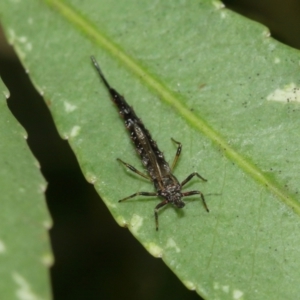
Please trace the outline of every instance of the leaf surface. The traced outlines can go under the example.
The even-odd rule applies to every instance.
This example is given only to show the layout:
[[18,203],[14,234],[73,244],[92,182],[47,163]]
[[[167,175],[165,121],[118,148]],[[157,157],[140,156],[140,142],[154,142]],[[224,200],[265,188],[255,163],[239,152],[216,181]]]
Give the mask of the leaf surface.
[[[38,1],[0,3],[2,20],[7,36],[16,49],[38,90],[43,94],[62,137],[68,139],[76,155],[87,180],[93,183],[118,223],[128,228],[152,255],[162,258],[188,288],[194,289],[206,299],[296,299],[300,291],[297,283],[299,276],[300,222],[299,187],[299,91],[299,52],[281,44],[270,37],[267,29],[224,8],[216,1],[179,2],[119,1]],[[116,201],[138,191],[153,191],[151,184],[131,173],[117,163],[118,157],[140,169],[141,165],[124,126],[89,60],[89,55],[95,55],[111,85],[124,95],[151,133],[168,160],[172,161],[177,147],[170,140],[171,136],[183,144],[183,152],[174,174],[181,180],[195,170],[208,180],[207,184],[195,179],[186,186],[186,190],[202,190],[211,212],[207,214],[198,197],[191,197],[182,211],[168,206],[159,212],[160,230],[155,232],[153,210],[159,200],[155,198],[138,198],[119,205]]]
[[9,93],[0,79],[1,100],[0,105],[0,188],[1,199],[0,222],[0,262],[1,266],[0,271],[0,294],[2,299],[28,299],[32,300],[51,299],[49,272],[48,268],[52,263],[52,256],[50,249],[47,230],[51,225],[51,221],[46,209],[45,200],[43,195],[46,188],[46,184],[39,170],[39,166],[29,149],[25,139],[27,135],[25,131],[17,122],[8,108],[5,97],[9,98]]

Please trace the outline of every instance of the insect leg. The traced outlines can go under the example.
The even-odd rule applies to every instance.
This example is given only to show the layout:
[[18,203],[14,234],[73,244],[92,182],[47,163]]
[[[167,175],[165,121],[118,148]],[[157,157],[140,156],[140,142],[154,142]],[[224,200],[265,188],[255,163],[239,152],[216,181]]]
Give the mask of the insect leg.
[[122,202],[129,199],[133,198],[139,195],[146,196],[157,196],[157,193],[151,192],[153,193],[149,192],[138,192],[136,193],[135,193],[129,196],[118,201],[118,202]]
[[167,202],[169,201],[165,200],[163,201],[156,206],[154,211],[155,219],[156,227],[156,231],[158,231],[158,211],[159,209],[169,203]]
[[135,173],[149,180],[151,180],[148,176],[137,170],[136,168],[129,164],[121,160],[122,159],[117,158],[118,161],[122,163],[129,169]]
[[171,139],[172,141],[178,145],[178,146],[175,157],[172,164],[171,168],[171,172],[173,170],[178,160],[181,153],[182,148],[182,144],[181,143],[177,141],[172,138]]
[[207,212],[209,212],[209,210],[206,203],[203,193],[199,191],[188,191],[190,192],[185,192],[181,194],[183,198],[184,197],[198,194],[200,195],[204,206]]
[[208,181],[206,179],[201,176],[198,172],[193,172],[193,173],[189,175],[186,179],[182,181],[181,186],[181,187],[183,186],[188,182],[195,176],[196,176],[204,181]]

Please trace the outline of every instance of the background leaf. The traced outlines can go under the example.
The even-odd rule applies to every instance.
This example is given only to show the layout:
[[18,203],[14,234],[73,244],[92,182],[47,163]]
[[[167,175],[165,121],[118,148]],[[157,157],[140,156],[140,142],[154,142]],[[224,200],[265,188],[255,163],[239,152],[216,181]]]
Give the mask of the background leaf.
[[[8,37],[16,48],[37,87],[46,99],[61,135],[69,140],[87,179],[94,184],[119,224],[128,224],[130,230],[153,255],[161,257],[187,286],[207,298],[248,298],[263,299],[270,295],[274,298],[294,298],[299,292],[294,280],[297,276],[299,210],[297,162],[298,94],[298,52],[282,45],[269,38],[267,30],[226,10],[217,2],[177,3],[167,2],[163,4],[136,2],[119,3],[117,11],[115,2],[88,3],[48,1],[49,6],[32,0],[24,10],[23,23],[16,11],[7,9],[2,17]],[[138,162],[124,128],[88,60],[89,54],[95,54],[111,84],[124,94],[151,132],[170,160],[176,149],[169,140],[171,136],[181,141],[184,146],[183,155],[175,172],[181,180],[194,169],[210,180],[205,185],[194,180],[187,188],[200,189],[206,194],[221,194],[206,196],[212,213],[206,214],[199,201],[188,204],[184,210],[164,209],[160,214],[160,233],[154,232],[153,209],[155,201],[139,200],[117,205],[115,201],[138,190],[152,189],[147,183],[129,175],[114,161],[117,156],[137,166]],[[14,8],[19,10],[22,3],[17,3]]]
[[1,197],[0,230],[0,261],[1,265],[0,274],[1,278],[0,285],[0,294],[2,299],[30,299],[34,300],[43,299],[50,299],[50,293],[48,269],[52,262],[52,254],[50,253],[48,237],[45,229],[50,227],[51,221],[45,208],[45,204],[43,194],[46,188],[46,184],[39,172],[38,167],[38,163],[33,157],[29,150],[25,140],[26,133],[12,116],[7,106],[5,96],[8,97],[9,93],[0,79],[0,87],[2,98],[0,112],[1,131],[0,132],[0,175]]

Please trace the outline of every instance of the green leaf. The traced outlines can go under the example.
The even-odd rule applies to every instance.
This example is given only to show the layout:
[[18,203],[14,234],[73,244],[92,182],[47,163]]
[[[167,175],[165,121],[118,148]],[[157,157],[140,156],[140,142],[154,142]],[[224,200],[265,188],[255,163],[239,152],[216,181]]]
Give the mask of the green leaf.
[[[300,238],[299,171],[299,75],[299,52],[281,44],[270,37],[267,29],[226,9],[217,1],[178,2],[170,1],[157,2],[129,0],[122,2],[104,0],[98,1],[32,1],[1,2],[0,7],[3,25],[8,38],[15,48],[38,90],[43,94],[62,137],[68,140],[77,157],[86,178],[93,183],[118,223],[128,228],[152,255],[162,258],[188,288],[194,289],[206,299],[296,299],[300,291],[298,283],[300,265],[299,260]],[[154,198],[140,198],[120,204],[116,201],[137,191],[153,191],[151,184],[129,172],[115,161],[118,157],[137,167],[141,165],[115,108],[88,58],[95,54],[110,84],[123,94],[150,131],[168,160],[172,161],[176,148],[169,138],[173,137],[183,143],[183,153],[174,173],[181,181],[194,170],[209,180],[205,183],[195,179],[186,186],[186,190],[199,189],[204,193],[210,210],[209,215],[204,209],[199,197],[191,197],[183,211],[168,206],[159,212],[160,230],[155,232],[153,210],[159,200]]]
[[46,299],[50,299],[51,291],[50,293],[48,268],[52,261],[52,255],[50,251],[47,229],[52,224],[46,209],[45,200],[43,195],[46,188],[46,184],[38,169],[38,163],[32,155],[25,140],[26,136],[26,132],[16,121],[9,110],[4,95],[8,98],[8,93],[2,81],[0,79],[0,89],[2,97],[0,105],[0,181],[1,201],[0,224],[0,262],[1,266],[0,271],[0,294],[2,299],[29,299],[33,300]]

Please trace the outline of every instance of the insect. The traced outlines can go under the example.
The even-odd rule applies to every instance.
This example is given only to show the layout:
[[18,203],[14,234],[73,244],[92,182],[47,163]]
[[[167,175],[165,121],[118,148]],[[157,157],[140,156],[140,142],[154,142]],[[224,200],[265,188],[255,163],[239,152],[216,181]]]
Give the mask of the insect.
[[156,192],[137,192],[118,201],[122,202],[140,195],[143,196],[157,196],[163,199],[155,208],[154,211],[156,230],[158,230],[158,213],[159,209],[168,204],[172,204],[178,208],[183,208],[185,205],[181,198],[198,194],[201,198],[206,211],[209,212],[203,193],[200,191],[192,191],[182,192],[182,187],[187,183],[195,176],[204,181],[208,181],[197,172],[193,172],[184,180],[180,183],[172,173],[175,166],[181,153],[182,148],[182,144],[172,138],[172,140],[177,146],[177,151],[171,167],[169,165],[165,159],[163,154],[159,149],[156,142],[152,138],[149,132],[145,127],[141,120],[136,115],[132,107],[130,107],[124,98],[113,88],[109,84],[102,72],[95,58],[91,56],[92,62],[109,93],[113,102],[115,103],[118,108],[120,116],[124,119],[125,125],[129,132],[131,140],[132,140],[144,166],[148,172],[148,175],[145,174],[137,170],[136,168],[120,159],[117,160],[120,162],[133,172],[153,182]]

